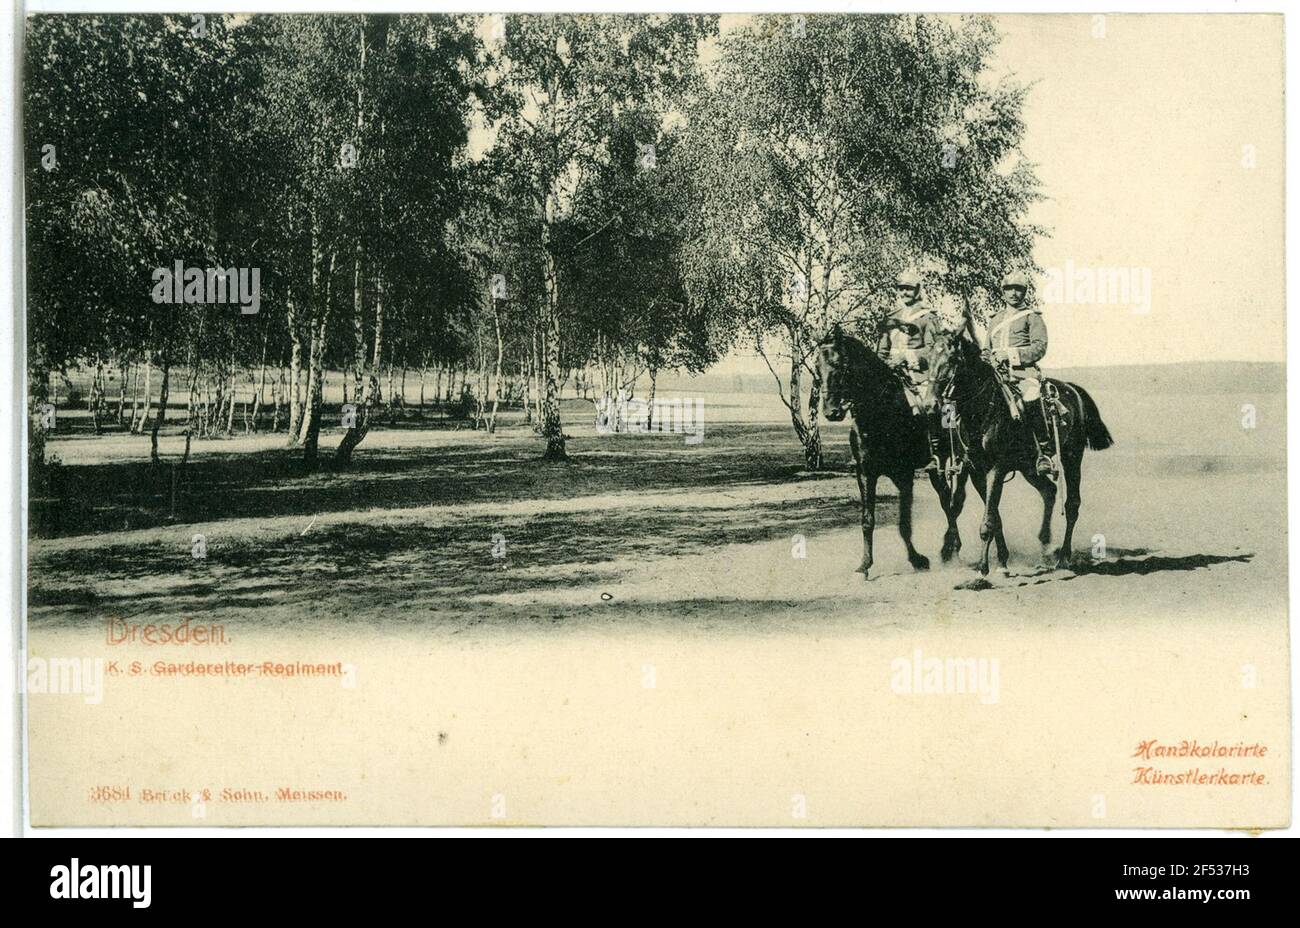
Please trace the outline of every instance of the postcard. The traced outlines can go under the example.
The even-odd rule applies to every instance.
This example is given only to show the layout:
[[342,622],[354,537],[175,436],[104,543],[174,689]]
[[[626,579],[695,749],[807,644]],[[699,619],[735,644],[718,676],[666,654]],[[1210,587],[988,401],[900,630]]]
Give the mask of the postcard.
[[1274,829],[1289,825],[1291,797],[1285,382],[1283,21],[1281,15],[1057,14],[52,14],[26,16],[22,83],[27,464],[24,694],[31,826],[829,826]]

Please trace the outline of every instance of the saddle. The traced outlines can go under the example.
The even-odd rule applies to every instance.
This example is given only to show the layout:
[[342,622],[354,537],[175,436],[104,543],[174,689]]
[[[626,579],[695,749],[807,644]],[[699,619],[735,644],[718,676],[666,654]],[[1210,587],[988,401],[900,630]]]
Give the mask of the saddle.
[[1019,421],[1023,418],[1024,408],[1024,401],[1021,396],[1020,389],[1015,383],[1014,378],[1010,376],[1009,369],[1003,365],[994,365],[995,376],[1013,420]]
[[1071,409],[1060,399],[1060,392],[1054,383],[1045,378],[1042,383],[1042,394],[1045,410],[1056,417],[1061,428],[1067,428],[1072,418]]
[[1057,416],[1063,425],[1069,421],[1069,409],[1060,399],[1059,391],[1054,383],[1046,378],[1040,379],[1041,393],[1039,399],[1026,401],[1023,397],[1021,385],[1026,380],[1013,377],[1004,365],[997,365],[994,369],[1013,418],[1018,420],[1023,416],[1026,402],[1042,401],[1044,413]]
[[927,375],[921,370],[908,366],[891,368],[891,372],[901,387],[906,401],[915,414],[923,414],[933,410],[927,410],[921,396],[922,385],[927,381]]

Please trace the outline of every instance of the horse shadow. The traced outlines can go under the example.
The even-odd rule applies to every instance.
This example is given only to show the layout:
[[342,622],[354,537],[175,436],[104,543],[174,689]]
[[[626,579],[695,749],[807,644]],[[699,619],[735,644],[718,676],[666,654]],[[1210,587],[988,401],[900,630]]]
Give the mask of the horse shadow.
[[[1151,554],[1147,548],[1111,549],[1110,556],[1096,559],[1085,553],[1076,553],[1068,568],[1061,568],[1054,565],[1042,565],[1031,572],[1012,576],[1016,587],[1059,581],[1066,581],[1089,575],[1112,577],[1143,576],[1170,571],[1185,572],[1230,563],[1251,563],[1255,553],[1233,554],[1198,554],[1175,556]],[[953,589],[978,591],[999,588],[985,577],[978,577],[957,585]]]
[[1253,553],[1235,555],[1196,554],[1180,556],[1151,555],[1138,557],[1126,556],[1094,560],[1090,558],[1071,565],[1071,571],[1077,576],[1089,575],[1110,576],[1141,576],[1168,571],[1190,571],[1228,563],[1249,563],[1254,557]]

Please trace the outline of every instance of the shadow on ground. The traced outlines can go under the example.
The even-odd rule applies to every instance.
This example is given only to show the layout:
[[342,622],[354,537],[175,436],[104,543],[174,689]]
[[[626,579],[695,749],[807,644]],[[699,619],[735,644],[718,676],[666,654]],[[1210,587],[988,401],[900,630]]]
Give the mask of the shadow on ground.
[[[206,558],[196,559],[185,545],[157,542],[144,545],[113,544],[40,553],[33,556],[29,605],[32,617],[123,616],[154,612],[185,613],[296,604],[307,617],[326,600],[332,613],[346,615],[350,606],[368,609],[392,605],[396,621],[403,606],[427,610],[473,596],[580,587],[609,582],[635,569],[637,560],[693,555],[728,545],[767,541],[857,524],[858,512],[850,499],[835,497],[739,504],[725,507],[671,507],[565,512],[475,520],[465,518],[432,526],[409,520],[391,524],[355,522],[312,529],[304,535],[262,540],[236,536],[226,540],[217,532],[207,538]],[[504,543],[504,557],[493,557],[494,535]],[[893,516],[886,502],[881,516]]]
[[627,435],[580,437],[570,441],[571,464],[550,465],[540,462],[541,445],[528,429],[490,435],[468,432],[431,447],[362,447],[348,470],[306,469],[299,451],[280,450],[222,453],[219,442],[195,445],[202,450],[182,468],[167,460],[159,468],[142,462],[52,466],[48,487],[31,495],[29,520],[33,537],[64,537],[238,518],[325,514],[344,511],[556,499],[641,489],[690,491],[792,481],[800,473],[799,454],[787,427],[734,425],[715,427],[702,444],[686,445],[680,435]]
[[1236,555],[1197,554],[1182,556],[1172,556],[1152,555],[1138,558],[1124,557],[1102,560],[1091,560],[1073,565],[1072,570],[1077,575],[1126,576],[1143,576],[1164,571],[1190,571],[1228,563],[1249,563],[1255,555],[1248,553]]
[[[1060,568],[1055,565],[1045,565],[1028,573],[1013,574],[1009,586],[1018,587],[1071,580],[1088,575],[1113,577],[1144,576],[1165,572],[1184,572],[1230,563],[1249,563],[1254,557],[1253,553],[1229,555],[1201,554],[1178,556],[1150,555],[1147,549],[1112,549],[1110,558],[1095,559],[1085,554],[1076,554],[1067,568]],[[994,590],[1008,587],[1007,582],[996,582],[996,574],[993,579],[977,576],[956,585],[954,589],[972,591]]]

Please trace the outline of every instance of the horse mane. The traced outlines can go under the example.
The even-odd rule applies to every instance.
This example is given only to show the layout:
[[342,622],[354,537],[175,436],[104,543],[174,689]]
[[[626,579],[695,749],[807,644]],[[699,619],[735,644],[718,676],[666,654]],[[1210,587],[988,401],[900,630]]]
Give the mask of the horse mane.
[[991,439],[1000,440],[1004,431],[1012,421],[997,382],[997,374],[992,364],[984,358],[982,347],[973,339],[969,326],[945,332],[939,337],[947,340],[951,349],[960,354],[953,376],[965,382],[959,389],[970,395],[987,395],[989,399],[987,411],[981,409],[980,423],[975,427],[989,432]]
[[[863,392],[876,384],[892,384],[896,383],[887,364],[870,348],[860,339],[836,327],[830,337],[838,341],[838,345],[845,357],[847,370],[851,372],[854,388],[859,392]],[[900,395],[902,389],[899,384]]]
[[841,330],[838,333],[841,348],[850,359],[856,364],[870,365],[874,362],[881,366],[885,366],[874,351],[870,350],[863,341],[855,336]]
[[[954,351],[959,354],[959,363],[955,364],[956,376],[964,372],[966,376],[981,379],[986,375],[992,376],[993,368],[982,358],[982,348],[972,339],[969,329],[964,326],[957,329],[944,330],[940,332],[938,348],[943,354],[950,356]],[[933,361],[935,348],[931,348],[931,364]]]

